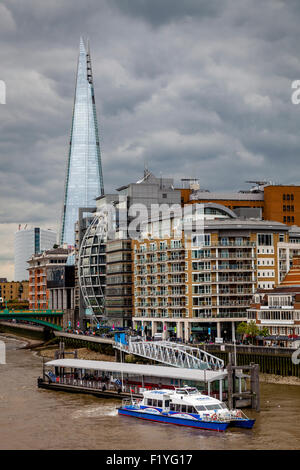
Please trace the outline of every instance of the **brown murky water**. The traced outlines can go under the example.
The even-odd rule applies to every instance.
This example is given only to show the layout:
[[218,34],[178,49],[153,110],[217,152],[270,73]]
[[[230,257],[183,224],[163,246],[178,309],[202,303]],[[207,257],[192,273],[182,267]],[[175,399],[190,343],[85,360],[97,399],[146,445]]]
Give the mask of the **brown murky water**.
[[0,449],[105,449],[109,450],[134,449],[165,449],[169,450],[202,449],[300,449],[300,386],[261,384],[261,398],[262,408],[261,413],[249,412],[257,421],[253,430],[230,430],[225,433],[217,433],[135,420],[131,418],[118,416],[115,411],[119,401],[102,399],[82,395],[53,392],[37,389],[36,380],[41,373],[41,359],[35,356],[31,351],[18,349],[21,345],[18,341],[5,339],[7,346],[7,365],[0,365]]

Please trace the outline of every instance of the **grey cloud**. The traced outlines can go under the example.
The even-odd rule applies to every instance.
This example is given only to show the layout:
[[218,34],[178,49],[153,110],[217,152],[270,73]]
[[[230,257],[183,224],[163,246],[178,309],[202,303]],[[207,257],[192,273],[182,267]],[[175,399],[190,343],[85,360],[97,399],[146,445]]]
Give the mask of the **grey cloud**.
[[154,26],[158,26],[169,22],[178,20],[186,17],[195,16],[202,18],[217,16],[222,8],[220,3],[215,0],[211,0],[208,2],[205,0],[153,0],[112,0],[112,3],[128,16],[140,18]]
[[[7,105],[0,105],[0,237],[13,237],[14,223],[34,223],[56,228],[59,224],[72,111],[79,37],[83,34],[90,37],[96,99],[100,128],[102,158],[105,187],[108,191],[139,178],[146,161],[154,173],[173,176],[178,182],[181,177],[198,176],[202,186],[213,189],[240,189],[248,179],[269,178],[283,182],[296,182],[300,148],[299,127],[300,107],[291,104],[291,81],[300,78],[299,29],[300,7],[297,1],[282,2],[278,0],[213,1],[141,0],[88,0],[84,2],[70,0],[36,1],[4,0],[0,7],[0,78],[7,83]],[[0,254],[6,259],[12,256],[12,247],[8,252],[1,243]]]

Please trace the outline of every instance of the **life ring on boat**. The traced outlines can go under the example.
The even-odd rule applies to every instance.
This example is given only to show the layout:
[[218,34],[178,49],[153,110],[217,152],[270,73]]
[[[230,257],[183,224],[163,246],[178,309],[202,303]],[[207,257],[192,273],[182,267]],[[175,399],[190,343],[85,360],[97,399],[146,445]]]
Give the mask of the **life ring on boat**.
[[236,415],[236,417],[241,418],[242,416],[242,412],[239,410],[237,410]]
[[216,413],[214,413],[211,417],[212,420],[214,421],[218,419],[218,417]]

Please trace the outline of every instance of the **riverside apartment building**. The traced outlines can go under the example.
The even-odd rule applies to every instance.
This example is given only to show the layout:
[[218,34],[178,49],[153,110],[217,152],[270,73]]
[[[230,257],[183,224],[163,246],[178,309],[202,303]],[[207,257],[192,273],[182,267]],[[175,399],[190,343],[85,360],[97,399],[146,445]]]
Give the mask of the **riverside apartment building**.
[[272,288],[279,283],[280,275],[278,255],[278,244],[289,242],[288,227],[280,222],[238,219],[229,212],[227,214],[217,206],[213,212],[211,204],[206,209],[204,232],[199,238],[193,234],[183,233],[180,238],[175,236],[175,231],[168,237],[153,237],[149,234],[159,233],[157,227],[162,221],[150,222],[140,239],[132,241],[133,259],[133,327],[149,335],[161,332],[164,338],[176,336],[186,341],[214,338],[230,339],[235,337],[235,330],[239,322],[247,320],[247,309],[255,292],[258,287]]

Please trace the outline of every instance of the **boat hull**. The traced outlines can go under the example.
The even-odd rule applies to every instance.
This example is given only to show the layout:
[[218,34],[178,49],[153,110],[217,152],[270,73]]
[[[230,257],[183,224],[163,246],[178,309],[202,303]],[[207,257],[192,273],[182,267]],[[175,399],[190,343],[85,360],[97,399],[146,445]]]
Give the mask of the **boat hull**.
[[208,422],[197,420],[188,419],[180,418],[176,418],[166,414],[155,414],[143,412],[136,410],[129,409],[123,408],[118,408],[118,414],[133,417],[146,420],[167,424],[171,424],[190,427],[214,431],[225,431],[230,423],[218,422]]
[[230,422],[230,427],[236,427],[248,429],[252,429],[255,423],[255,419],[251,420],[252,419],[241,419],[239,420],[235,420]]

